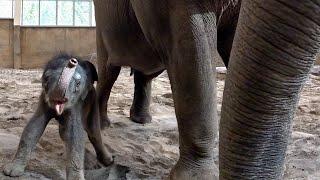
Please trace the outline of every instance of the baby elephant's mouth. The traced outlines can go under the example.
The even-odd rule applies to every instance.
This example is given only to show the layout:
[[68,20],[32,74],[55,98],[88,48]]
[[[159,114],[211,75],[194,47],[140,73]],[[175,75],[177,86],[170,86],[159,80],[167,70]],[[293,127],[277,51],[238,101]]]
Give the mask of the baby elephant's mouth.
[[62,114],[64,110],[65,104],[67,101],[67,99],[62,99],[64,100],[53,100],[52,103],[57,114],[57,115],[61,115]]

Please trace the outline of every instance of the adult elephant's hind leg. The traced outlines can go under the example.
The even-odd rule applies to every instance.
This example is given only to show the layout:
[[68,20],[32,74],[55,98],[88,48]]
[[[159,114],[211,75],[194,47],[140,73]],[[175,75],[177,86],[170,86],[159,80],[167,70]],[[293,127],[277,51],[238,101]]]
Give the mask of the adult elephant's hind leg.
[[120,72],[121,68],[117,66],[113,66],[109,64],[105,65],[99,65],[99,71],[98,69],[99,79],[97,87],[98,100],[99,104],[100,119],[101,127],[102,129],[109,126],[110,125],[110,121],[107,115],[107,105],[110,95],[113,86]]
[[[180,158],[170,174],[170,179],[198,179],[205,180],[217,179],[218,172],[213,159],[214,153],[213,151],[214,141],[216,137],[217,129],[216,94],[214,66],[212,62],[214,49],[216,46],[216,39],[215,16],[207,14],[205,19],[202,15],[196,13],[190,17],[175,19],[177,27],[171,27],[177,32],[173,38],[174,46],[172,54],[168,64],[168,72],[172,88],[179,133],[180,153]],[[184,22],[191,22],[189,24]]]
[[151,89],[152,79],[164,71],[158,71],[160,72],[150,75],[146,75],[139,71],[133,69],[134,73],[134,81],[135,85],[134,92],[134,98],[133,103],[130,110],[130,119],[135,122],[144,124],[147,123],[151,122],[152,118],[149,110],[151,99]]
[[134,82],[135,86],[134,91],[134,96],[133,103],[130,110],[130,119],[135,122],[144,124],[147,123],[151,122],[152,117],[151,116],[149,110],[150,103],[151,99],[151,85],[152,79],[150,79],[141,72],[136,70],[132,70],[134,71]]
[[98,72],[98,78],[99,78],[97,86],[97,96],[99,104],[100,122],[101,128],[107,127],[110,125],[110,121],[107,115],[107,104],[110,96],[111,90],[120,72],[121,68],[122,67],[116,66],[112,66],[112,65],[108,63],[108,54],[104,45],[103,38],[97,29],[97,50]]

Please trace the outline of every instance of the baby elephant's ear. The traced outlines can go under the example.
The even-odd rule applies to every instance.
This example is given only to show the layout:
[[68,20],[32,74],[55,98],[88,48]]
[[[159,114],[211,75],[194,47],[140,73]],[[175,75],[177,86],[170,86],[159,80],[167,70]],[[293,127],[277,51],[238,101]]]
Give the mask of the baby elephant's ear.
[[87,74],[89,74],[91,77],[93,81],[98,81],[98,76],[97,71],[95,67],[91,62],[87,61],[83,62],[85,63]]

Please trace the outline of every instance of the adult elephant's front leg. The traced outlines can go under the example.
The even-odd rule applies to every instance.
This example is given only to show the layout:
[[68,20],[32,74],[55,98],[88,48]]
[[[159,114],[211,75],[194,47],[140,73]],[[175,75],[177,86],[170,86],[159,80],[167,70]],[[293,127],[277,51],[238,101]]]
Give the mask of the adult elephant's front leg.
[[[177,33],[174,37],[173,52],[168,64],[168,72],[172,88],[176,114],[179,131],[180,157],[177,163],[171,172],[170,179],[217,179],[217,172],[213,158],[214,154],[213,149],[217,131],[216,93],[215,80],[215,69],[213,63],[213,53],[216,46],[215,20],[215,16],[212,14],[206,16],[207,23],[202,15],[196,14],[186,19],[174,19],[177,26],[172,27]],[[191,22],[187,25],[185,22]]]
[[302,87],[306,80],[320,46],[320,0],[307,1],[289,0],[249,0],[243,2],[236,34],[231,55],[228,73],[225,88],[220,125],[220,145],[219,149],[220,157],[219,161],[220,179],[282,179],[283,165],[292,121]]

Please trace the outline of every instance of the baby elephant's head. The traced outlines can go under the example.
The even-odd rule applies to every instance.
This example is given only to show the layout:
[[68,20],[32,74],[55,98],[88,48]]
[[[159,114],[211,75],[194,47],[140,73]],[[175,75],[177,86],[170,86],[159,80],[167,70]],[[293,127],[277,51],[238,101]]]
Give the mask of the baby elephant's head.
[[44,70],[42,77],[42,81],[43,93],[44,93],[46,102],[49,106],[51,108],[55,110],[57,115],[61,115],[65,110],[74,106],[85,99],[89,91],[93,87],[94,81],[98,81],[98,76],[95,68],[93,64],[87,61],[83,61],[76,57],[74,57],[67,55],[63,54],[55,57],[47,64]]

